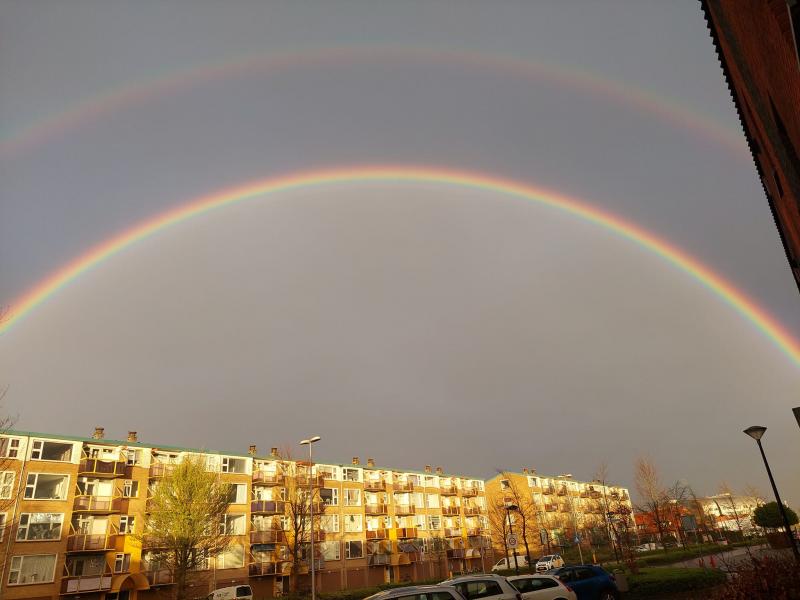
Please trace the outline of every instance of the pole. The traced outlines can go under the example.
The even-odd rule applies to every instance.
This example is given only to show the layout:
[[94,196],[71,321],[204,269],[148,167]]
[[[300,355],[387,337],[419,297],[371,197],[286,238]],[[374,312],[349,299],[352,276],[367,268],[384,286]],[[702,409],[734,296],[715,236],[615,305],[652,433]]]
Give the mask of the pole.
[[312,600],[316,600],[314,549],[314,531],[313,496],[313,464],[312,447],[313,443],[309,443],[309,485],[310,507],[310,540],[311,558],[310,556],[311,574]]
[[786,534],[789,539],[790,546],[796,561],[800,563],[800,552],[798,549],[796,541],[792,533],[790,524],[784,506],[782,502],[764,451],[760,439],[756,439],[762,457],[777,503],[784,525]]
[[[519,569],[516,549],[516,545],[511,551],[513,551],[514,562],[516,575],[519,575]],[[506,508],[508,518],[509,526],[509,535],[513,535],[513,527],[509,509]]]

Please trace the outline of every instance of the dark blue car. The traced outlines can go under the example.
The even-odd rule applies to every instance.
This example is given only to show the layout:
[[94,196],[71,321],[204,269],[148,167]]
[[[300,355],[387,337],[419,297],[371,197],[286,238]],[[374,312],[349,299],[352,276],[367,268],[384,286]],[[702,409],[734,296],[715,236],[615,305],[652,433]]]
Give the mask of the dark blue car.
[[607,572],[601,567],[593,565],[571,565],[551,570],[547,573],[557,577],[576,593],[578,600],[614,600],[620,597],[614,576]]

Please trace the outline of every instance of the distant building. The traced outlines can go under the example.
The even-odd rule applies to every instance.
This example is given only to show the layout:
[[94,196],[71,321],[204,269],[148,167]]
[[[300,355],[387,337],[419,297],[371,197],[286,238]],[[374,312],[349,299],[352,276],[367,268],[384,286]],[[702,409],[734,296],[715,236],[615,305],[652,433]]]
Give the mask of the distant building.
[[700,0],[721,62],[724,75],[732,95],[772,213],[796,282],[800,287],[800,60],[798,50],[800,43],[800,2],[796,0]]
[[747,496],[739,496],[728,494],[720,494],[699,499],[701,505],[705,515],[711,519],[717,529],[723,531],[732,531],[741,532],[746,534],[753,533],[756,527],[753,521],[753,515],[755,510],[761,503],[758,498]]

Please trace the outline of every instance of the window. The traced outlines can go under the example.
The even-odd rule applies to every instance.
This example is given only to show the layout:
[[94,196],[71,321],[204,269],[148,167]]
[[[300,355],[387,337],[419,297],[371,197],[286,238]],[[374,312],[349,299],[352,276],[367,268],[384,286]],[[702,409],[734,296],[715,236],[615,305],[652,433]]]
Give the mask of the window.
[[245,504],[247,501],[247,484],[230,484],[230,496],[232,504]]
[[15,473],[11,471],[7,471],[0,473],[0,499],[11,499],[13,492],[13,488]]
[[139,496],[138,495],[139,482],[131,480],[125,480],[123,487],[123,497],[130,498]]
[[61,536],[61,528],[63,520],[63,513],[24,513],[20,515],[16,538],[17,541],[59,540]]
[[34,440],[32,445],[31,460],[42,460],[66,462],[71,461],[73,447],[73,443],[65,443],[40,440]]
[[441,517],[437,515],[428,515],[428,529],[437,530],[441,528]]
[[12,556],[8,582],[9,585],[18,585],[53,582],[54,578],[54,574],[56,561],[56,554],[48,555],[36,555]]
[[0,438],[0,456],[7,458],[18,458],[20,447],[20,438]]
[[120,518],[120,523],[119,530],[120,534],[129,534],[134,532],[135,519],[135,515],[121,515]]
[[114,573],[122,573],[130,571],[130,559],[131,555],[126,553],[115,553]]
[[515,588],[522,593],[531,592],[535,592],[539,590],[556,587],[559,585],[555,580],[547,578],[529,577],[516,579],[512,582]]
[[216,562],[216,567],[219,569],[240,568],[244,566],[244,547],[240,545],[236,545],[231,547],[217,557]]
[[339,490],[335,488],[322,488],[318,491],[323,502],[327,506],[338,506],[339,502]]
[[345,489],[344,504],[346,506],[360,506],[360,489]]
[[333,480],[338,479],[337,475],[337,471],[336,467],[332,466],[322,465],[316,465],[316,471],[317,475],[321,476],[325,479]]
[[415,520],[415,527],[419,529],[425,530],[426,528],[426,519],[425,515],[416,515]]
[[343,468],[343,481],[351,481],[356,482],[360,481],[359,473],[360,469],[352,468]]
[[363,558],[363,543],[360,541],[345,541],[345,555],[346,559]]
[[0,543],[4,538],[6,525],[6,521],[7,517],[6,513],[0,513]]
[[476,598],[481,598],[503,594],[502,590],[497,582],[492,580],[482,580],[478,581],[472,581],[456,584],[455,586],[468,600],[472,600]]
[[426,498],[427,502],[426,504],[427,508],[439,508],[439,498],[438,494],[427,494]]
[[322,530],[328,533],[335,533],[339,532],[339,515],[323,515],[320,520],[320,526]]
[[136,466],[141,464],[141,449],[128,449],[127,452],[126,464],[129,466]]
[[37,473],[32,473],[27,476],[27,480],[24,495],[24,499],[49,500],[65,500],[67,496],[69,477],[64,475]]
[[325,561],[326,560],[340,560],[340,542],[336,541],[329,541],[321,543],[321,553]]
[[344,528],[345,532],[362,532],[362,515],[344,515]]
[[228,535],[243,535],[245,531],[245,515],[224,515],[220,523],[220,533]]
[[245,459],[228,457],[222,457],[221,464],[221,471],[224,473],[244,473],[246,470],[246,463]]

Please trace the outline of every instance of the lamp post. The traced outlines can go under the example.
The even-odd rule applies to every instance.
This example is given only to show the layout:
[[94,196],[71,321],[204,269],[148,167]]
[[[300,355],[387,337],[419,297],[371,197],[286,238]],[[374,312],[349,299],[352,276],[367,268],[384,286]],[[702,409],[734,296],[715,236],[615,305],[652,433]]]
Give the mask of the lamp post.
[[800,552],[791,530],[791,527],[784,506],[782,502],[761,443],[761,438],[766,431],[766,427],[760,426],[751,426],[744,430],[745,433],[756,441],[759,449],[769,478],[784,525],[785,531],[789,539],[790,546],[794,555],[796,561],[800,562]]
[[[516,511],[520,508],[514,504],[507,504],[505,508],[506,508],[507,515],[509,526],[509,537],[513,535],[513,528],[511,516],[509,511]],[[517,554],[516,549],[516,545],[512,548],[513,552],[515,571],[518,576],[519,574],[519,570]]]
[[309,450],[309,486],[310,530],[310,559],[311,581],[311,596],[312,600],[316,600],[315,577],[314,550],[314,523],[313,519],[314,515],[313,510],[314,498],[313,475],[313,464],[312,447],[313,443],[317,442],[322,438],[319,436],[315,436],[308,439],[305,439],[300,442],[301,445],[307,445]]

